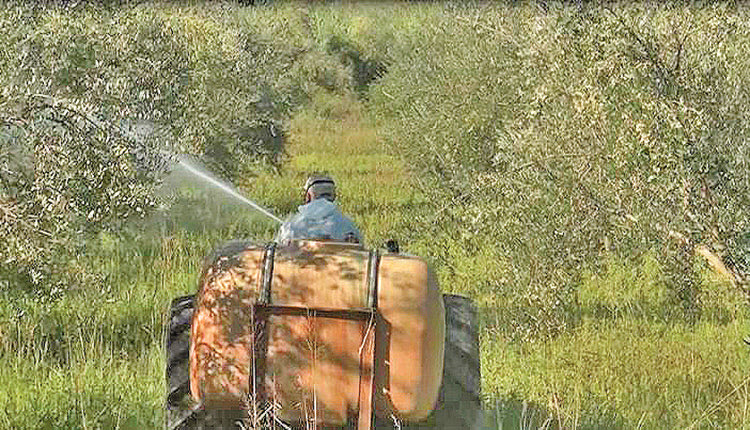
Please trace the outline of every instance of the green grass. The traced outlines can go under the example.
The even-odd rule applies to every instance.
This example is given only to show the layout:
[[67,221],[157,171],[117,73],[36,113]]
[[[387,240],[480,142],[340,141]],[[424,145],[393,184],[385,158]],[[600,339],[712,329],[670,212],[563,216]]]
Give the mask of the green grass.
[[[536,6],[500,7],[478,13],[476,7],[454,7],[446,4],[321,6],[282,5],[278,7],[223,11],[210,7],[146,6],[121,15],[120,27],[147,30],[138,18],[184,33],[187,59],[202,72],[193,105],[207,104],[202,114],[216,116],[199,124],[229,124],[238,117],[221,106],[226,87],[208,88],[222,80],[220,69],[238,59],[239,29],[246,28],[266,46],[295,45],[311,55],[291,72],[276,69],[268,74],[283,77],[278,93],[297,87],[305,96],[287,106],[285,155],[277,169],[254,164],[235,182],[243,193],[283,218],[302,202],[302,185],[308,173],[325,172],[336,178],[341,209],[360,226],[368,246],[381,246],[388,238],[398,239],[404,251],[423,256],[435,265],[444,291],[469,295],[480,309],[483,392],[490,428],[511,428],[620,429],[639,428],[750,429],[750,348],[740,341],[750,333],[747,297],[697,259],[688,259],[684,279],[690,290],[677,288],[663,245],[622,240],[616,253],[601,244],[597,235],[581,240],[593,263],[558,267],[556,243],[545,235],[550,224],[543,224],[544,189],[536,189],[544,170],[520,170],[516,191],[530,190],[538,199],[510,203],[535,203],[539,213],[505,212],[498,205],[504,175],[489,168],[474,177],[466,159],[481,162],[487,142],[517,146],[497,163],[543,161],[557,141],[591,138],[594,128],[629,148],[648,138],[656,125],[650,87],[637,83],[650,75],[644,68],[627,69],[624,57],[596,62],[598,74],[576,82],[574,72],[590,70],[577,63],[555,63],[569,31],[578,31],[582,48],[604,47],[619,56],[626,37],[609,32],[609,44],[575,26],[570,10],[542,16]],[[275,224],[193,193],[165,215],[90,237],[85,248],[55,268],[79,280],[77,289],[41,293],[6,283],[0,293],[0,428],[140,429],[162,427],[165,388],[163,330],[170,299],[195,291],[203,257],[224,241],[237,238],[271,240]],[[656,15],[622,6],[624,11],[665,26],[680,19],[718,29],[725,20],[739,27],[719,53],[741,61],[747,34],[732,11],[721,8],[658,10]],[[388,74],[362,99],[343,67],[332,67],[336,55],[325,52],[334,35],[360,50],[363,57],[388,64]],[[56,47],[72,18],[59,9],[45,17],[40,32]],[[106,40],[107,31],[96,17],[90,16],[68,31],[96,41]],[[180,107],[159,105],[189,128],[182,141],[208,138]],[[619,123],[600,101],[610,96],[626,116]],[[447,178],[423,168],[431,158],[452,171]],[[596,77],[616,81],[609,94],[597,87]],[[739,92],[726,109],[742,115]],[[505,121],[510,131],[496,135],[490,125]],[[746,83],[740,70],[728,74],[741,89]],[[240,96],[231,95],[232,104],[252,110]],[[470,196],[453,193],[455,184],[467,185]],[[637,228],[617,217],[617,231]],[[73,74],[71,83],[88,82],[86,75]],[[457,26],[455,34],[441,30],[450,22]],[[128,31],[118,30],[120,41],[131,39]],[[563,158],[559,163],[577,168],[574,162]],[[549,111],[537,109],[540,97]],[[705,65],[696,53],[693,64]],[[332,79],[336,85],[313,83]]]
[[318,94],[309,107],[300,111],[292,118],[290,126],[290,138],[287,148],[289,159],[285,164],[280,175],[260,175],[243,185],[249,195],[256,195],[270,207],[275,208],[278,213],[292,213],[302,202],[302,186],[308,174],[325,171],[337,180],[338,201],[343,211],[360,226],[368,246],[381,246],[390,238],[400,239],[408,247],[413,244],[409,235],[408,220],[412,214],[423,211],[428,202],[420,192],[410,183],[411,176],[401,159],[388,153],[377,138],[373,123],[367,116],[363,105],[351,95],[342,97],[328,94]]
[[529,400],[539,406],[565,428],[746,428],[750,425],[748,403],[750,390],[747,369],[749,364],[747,348],[736,340],[747,332],[748,324],[743,321],[735,321],[727,325],[702,323],[692,326],[651,323],[629,319],[623,319],[609,324],[588,323],[547,343],[513,347],[491,337],[483,337],[483,366],[486,389],[504,392]]
[[24,428],[50,429],[69,428],[118,428],[125,429],[158,428],[162,425],[162,399],[164,395],[163,374],[163,352],[157,342],[143,357],[130,357],[102,346],[100,342],[83,342],[78,347],[87,352],[75,357],[64,367],[30,362],[24,358],[3,358],[4,367],[0,374],[0,379],[5,387],[0,397],[3,411],[0,415],[0,427],[9,429]]
[[[750,424],[750,381],[747,370],[750,363],[748,347],[739,340],[750,330],[745,299],[734,289],[728,289],[728,282],[706,272],[707,279],[702,284],[708,297],[723,296],[719,301],[708,298],[704,314],[696,324],[680,323],[672,320],[663,298],[667,290],[649,277],[658,276],[658,271],[648,267],[648,260],[642,267],[627,267],[614,263],[604,278],[590,279],[580,292],[581,316],[575,327],[549,341],[510,345],[492,327],[485,331],[482,339],[484,382],[486,392],[503,394],[489,397],[526,399],[537,404],[565,428],[698,428],[747,428]],[[636,293],[644,292],[648,286],[649,299]],[[503,324],[489,322],[489,326],[499,327]]]

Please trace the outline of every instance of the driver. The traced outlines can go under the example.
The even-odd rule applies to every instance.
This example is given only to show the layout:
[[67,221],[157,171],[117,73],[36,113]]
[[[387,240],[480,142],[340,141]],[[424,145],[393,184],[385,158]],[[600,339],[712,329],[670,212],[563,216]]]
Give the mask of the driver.
[[288,244],[293,240],[299,239],[328,240],[356,243],[362,243],[362,237],[354,223],[342,214],[334,202],[336,197],[334,180],[330,177],[325,175],[315,175],[308,178],[304,187],[305,195],[304,199],[305,204],[298,207],[298,212],[289,218],[280,228],[275,241],[282,245]]

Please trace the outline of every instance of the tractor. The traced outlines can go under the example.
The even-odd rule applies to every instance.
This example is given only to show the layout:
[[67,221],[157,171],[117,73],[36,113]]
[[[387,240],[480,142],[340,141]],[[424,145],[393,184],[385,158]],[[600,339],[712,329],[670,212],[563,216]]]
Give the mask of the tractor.
[[316,428],[349,429],[396,428],[472,429],[481,427],[480,368],[475,306],[465,297],[441,294],[434,273],[423,259],[392,250],[367,249],[359,244],[330,241],[296,240],[285,246],[234,241],[223,246],[206,259],[196,294],[173,299],[166,337],[166,375],[168,386],[166,405],[166,429],[303,429]]

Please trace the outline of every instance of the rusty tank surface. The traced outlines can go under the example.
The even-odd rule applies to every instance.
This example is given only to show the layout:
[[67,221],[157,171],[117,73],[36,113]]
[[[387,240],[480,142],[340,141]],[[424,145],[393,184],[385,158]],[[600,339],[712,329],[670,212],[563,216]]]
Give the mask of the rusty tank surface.
[[[478,351],[473,308],[441,295],[435,276],[425,261],[418,257],[368,250],[357,244],[319,241],[293,241],[289,246],[263,245],[234,241],[209,258],[200,279],[196,296],[175,300],[167,341],[169,390],[167,402],[167,429],[235,428],[241,421],[246,428],[263,428],[281,425],[293,428],[383,428],[416,423],[421,428],[440,427],[449,421],[438,412],[468,412],[468,429],[478,422],[479,382]],[[470,396],[453,396],[445,390],[451,383]],[[451,329],[457,317],[465,319],[458,331]]]

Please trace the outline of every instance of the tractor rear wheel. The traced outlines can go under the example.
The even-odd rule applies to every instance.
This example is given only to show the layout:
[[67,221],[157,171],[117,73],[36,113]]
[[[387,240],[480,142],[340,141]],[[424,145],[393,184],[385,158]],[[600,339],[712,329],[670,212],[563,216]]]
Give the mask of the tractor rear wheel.
[[480,392],[481,382],[477,311],[470,299],[462,296],[446,294],[443,297],[445,307],[446,327],[443,378],[434,412],[424,421],[400,427],[412,430],[419,429],[478,429],[483,427],[483,418]]
[[206,411],[191,397],[189,374],[189,356],[192,319],[195,303],[195,295],[178,297],[172,301],[170,312],[170,320],[167,328],[166,343],[167,360],[166,365],[166,377],[168,385],[166,407],[166,430],[234,430],[238,428],[235,423],[243,417],[239,411]]
[[437,428],[452,428],[475,429],[481,428],[483,424],[481,393],[480,351],[479,347],[477,311],[470,299],[462,296],[447,294],[443,296],[446,313],[446,332],[443,379],[436,411],[436,420]]
[[178,297],[172,301],[170,312],[170,320],[167,328],[166,345],[167,358],[166,365],[167,392],[166,409],[166,430],[179,430],[196,429],[201,413],[199,408],[192,399],[190,395],[189,368],[189,352],[191,325],[194,306],[194,295]]

